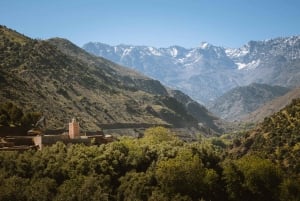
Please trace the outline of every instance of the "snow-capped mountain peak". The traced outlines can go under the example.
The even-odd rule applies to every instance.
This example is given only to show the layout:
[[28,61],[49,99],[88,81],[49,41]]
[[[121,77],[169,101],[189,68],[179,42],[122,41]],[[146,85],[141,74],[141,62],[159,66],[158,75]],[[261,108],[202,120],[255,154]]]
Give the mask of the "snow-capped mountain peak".
[[166,48],[158,48],[143,46],[121,45],[115,46],[111,46],[101,43],[89,43],[83,46],[84,49],[96,55],[101,56],[118,63],[135,69],[153,78],[157,79],[163,83],[173,88],[179,89],[192,97],[202,103],[207,103],[233,88],[237,86],[249,84],[253,82],[257,82],[275,85],[275,84],[289,87],[300,85],[300,36],[293,36],[291,37],[270,39],[262,41],[252,41],[239,48],[225,48],[212,45],[206,42],[202,42],[199,47],[188,49],[178,46],[173,46]]
[[202,42],[200,45],[201,50],[202,49],[206,49],[210,47],[211,45],[210,44],[206,42]]

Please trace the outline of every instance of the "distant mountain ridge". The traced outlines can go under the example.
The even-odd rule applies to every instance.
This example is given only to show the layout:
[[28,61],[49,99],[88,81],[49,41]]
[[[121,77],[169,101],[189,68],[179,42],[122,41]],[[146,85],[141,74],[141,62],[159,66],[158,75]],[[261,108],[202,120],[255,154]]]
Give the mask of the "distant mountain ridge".
[[263,120],[264,118],[269,116],[276,112],[280,111],[283,108],[292,102],[292,100],[300,98],[300,87],[290,90],[290,91],[282,96],[280,96],[272,100],[267,102],[263,105],[258,108],[254,111],[242,117],[241,120],[248,122],[259,122]]
[[214,113],[219,116],[225,119],[230,121],[239,120],[244,116],[254,111],[265,103],[285,94],[291,89],[279,86],[272,86],[265,84],[260,84],[254,83],[247,86],[237,87],[227,92],[220,97],[215,100],[208,108]]
[[289,87],[293,87],[300,86],[300,36],[291,36],[293,37],[278,38],[262,41],[252,41],[240,48],[225,48],[212,45],[208,43],[202,43],[199,47],[188,49],[177,46],[172,46],[168,48],[157,48],[145,46],[119,45],[115,46],[111,46],[101,43],[88,43],[82,46],[87,51],[95,55],[103,57],[123,65],[130,67],[151,77],[159,80],[168,86],[181,90],[186,93],[194,99],[202,103],[207,104],[235,87],[248,85],[252,83],[259,83]]
[[[185,128],[193,127],[204,131],[211,129],[215,134],[223,130],[214,123],[218,119],[189,97],[183,94],[184,99],[177,99],[173,91],[164,87],[159,81],[151,79],[132,70],[125,68],[103,58],[96,57],[86,52],[69,41],[64,39],[56,38],[45,41],[32,39],[0,25],[0,102],[13,102],[25,111],[34,111],[41,112],[47,117],[47,128],[64,128],[69,120],[74,116],[78,119],[83,130],[96,130],[101,129],[102,125],[154,125],[167,125],[172,127]],[[196,106],[191,108],[187,106],[185,102],[193,102]],[[198,111],[197,114],[202,114],[200,118],[189,111]],[[203,126],[199,129],[199,122]]]

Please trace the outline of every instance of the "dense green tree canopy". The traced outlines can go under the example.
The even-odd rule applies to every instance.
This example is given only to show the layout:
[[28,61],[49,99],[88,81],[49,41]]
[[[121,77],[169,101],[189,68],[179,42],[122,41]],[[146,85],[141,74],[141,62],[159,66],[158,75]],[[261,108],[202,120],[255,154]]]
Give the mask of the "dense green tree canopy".
[[11,152],[0,152],[0,200],[68,200],[72,201],[95,200],[135,200],[140,201],[153,200],[164,200],[168,201],[179,200],[186,201],[197,200],[234,201],[243,200],[256,201],[265,200],[280,201],[291,200],[295,201],[300,199],[299,175],[286,175],[285,170],[270,160],[254,156],[246,156],[239,159],[225,159],[219,145],[212,145],[211,141],[201,140],[201,142],[186,143],[177,138],[170,130],[159,127],[150,129],[145,132],[145,137],[140,139],[124,137],[117,141],[111,143],[98,146],[72,145],[65,145],[59,142],[50,147],[46,147],[41,151]]

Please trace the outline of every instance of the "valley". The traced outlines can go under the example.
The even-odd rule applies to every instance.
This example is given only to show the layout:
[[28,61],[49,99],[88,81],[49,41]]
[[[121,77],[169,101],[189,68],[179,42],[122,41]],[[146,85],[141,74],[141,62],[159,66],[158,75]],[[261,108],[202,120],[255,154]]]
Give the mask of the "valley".
[[0,200],[48,201],[68,200],[72,201],[91,200],[109,200],[116,201],[127,200],[152,201],[157,200],[168,201],[173,200],[196,201],[200,200],[229,201],[249,200],[296,201],[300,200],[300,135],[300,95],[299,91],[300,79],[300,37],[279,38],[263,41],[252,41],[241,48],[233,49],[218,47],[203,42],[199,48],[186,49],[178,46],[167,48],[122,45],[114,46],[97,43],[89,43],[82,48],[64,38],[33,39],[5,26],[0,26],[0,179]]

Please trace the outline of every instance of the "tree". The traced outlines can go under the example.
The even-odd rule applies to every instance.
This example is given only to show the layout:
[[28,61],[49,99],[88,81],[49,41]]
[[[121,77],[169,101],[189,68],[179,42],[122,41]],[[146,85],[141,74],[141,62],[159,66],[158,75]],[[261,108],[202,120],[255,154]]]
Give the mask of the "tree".
[[22,177],[13,176],[12,177],[6,178],[1,177],[0,188],[0,200],[3,201],[10,201],[14,200],[21,201],[26,201],[26,198],[24,194],[24,186],[25,188],[28,184],[28,179],[20,178]]
[[145,131],[143,140],[147,141],[149,143],[159,144],[163,142],[166,142],[170,141],[175,140],[177,139],[174,133],[173,134],[170,130],[163,127],[152,127],[154,128],[150,128]]
[[190,196],[195,199],[196,198],[200,198],[204,196],[205,184],[204,179],[206,175],[206,170],[203,166],[202,162],[197,156],[193,155],[191,151],[185,149],[180,151],[176,157],[165,160],[158,161],[155,173],[156,178],[159,185],[162,189],[164,193],[165,192],[169,195],[174,195],[178,193],[181,195],[185,195]]
[[51,179],[46,177],[44,178],[33,179],[30,181],[30,185],[27,186],[25,190],[25,194],[27,199],[27,201],[52,201],[56,193],[57,184],[56,183],[54,179]]
[[5,114],[0,114],[0,125],[7,126],[9,123],[9,119],[7,115]]
[[278,200],[279,193],[279,186],[282,180],[282,175],[280,169],[274,164],[271,161],[254,156],[246,156],[236,161],[231,161],[225,165],[224,170],[224,178],[226,185],[227,191],[231,200],[255,200],[260,201],[267,200],[271,200],[275,201]]
[[148,200],[148,199],[151,195],[156,183],[153,173],[149,172],[139,172],[131,171],[133,172],[129,172],[124,176],[119,179],[120,183],[120,185],[118,188],[118,199],[121,200],[127,201],[136,200],[134,201],[143,200]]
[[17,124],[21,123],[21,119],[23,115],[23,113],[21,109],[14,105],[13,105],[8,112],[11,120],[13,124]]
[[95,175],[86,176],[78,175],[78,177],[74,178],[75,179],[65,180],[65,182],[61,185],[60,185],[58,189],[58,193],[54,200],[59,201],[63,200],[66,201],[87,201],[85,200],[93,201],[104,200],[102,201],[109,200],[109,195],[111,194],[111,190],[107,188],[109,186],[103,186],[102,177]]
[[22,118],[21,121],[22,126],[30,128],[31,127],[33,127],[36,122],[40,119],[41,115],[41,113],[37,112],[31,112],[29,113],[25,113]]
[[300,199],[300,178],[296,179],[295,179],[287,178],[289,179],[285,179],[280,186],[280,200],[283,201],[289,200],[290,201],[299,201]]

